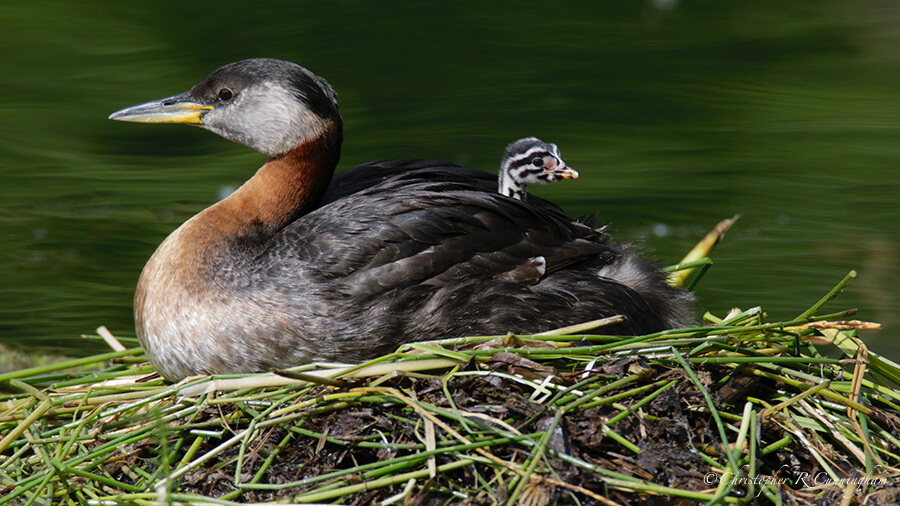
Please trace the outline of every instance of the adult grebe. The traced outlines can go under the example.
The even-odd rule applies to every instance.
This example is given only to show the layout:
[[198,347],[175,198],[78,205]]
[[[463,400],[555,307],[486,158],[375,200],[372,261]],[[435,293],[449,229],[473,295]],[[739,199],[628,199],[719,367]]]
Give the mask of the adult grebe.
[[237,191],[185,222],[162,243],[143,269],[135,296],[136,332],[154,368],[170,381],[194,375],[261,371],[316,361],[358,361],[389,352],[403,342],[466,335],[536,332],[620,313],[626,321],[603,331],[637,335],[689,323],[690,295],[667,284],[664,273],[623,246],[606,244],[601,234],[573,220],[549,202],[533,197],[528,204],[496,193],[496,176],[447,164],[417,160],[372,162],[331,178],[340,155],[342,124],[334,91],[326,81],[297,64],[273,59],[252,59],[224,66],[183,94],[117,111],[109,119],[150,123],[184,123],[202,127],[268,155],[268,161]]
[[529,137],[520,139],[508,145],[502,158],[498,178],[498,193],[520,200],[525,200],[527,193],[527,184],[547,184],[564,179],[576,179],[580,176],[577,171],[568,167],[562,159],[556,144],[546,143],[535,137]]

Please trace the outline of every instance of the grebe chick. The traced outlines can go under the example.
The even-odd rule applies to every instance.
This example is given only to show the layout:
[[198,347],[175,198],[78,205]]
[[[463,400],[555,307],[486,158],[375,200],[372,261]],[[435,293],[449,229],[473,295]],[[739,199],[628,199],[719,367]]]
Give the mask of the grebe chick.
[[576,179],[580,176],[577,171],[567,166],[561,158],[557,144],[545,143],[536,137],[526,137],[518,140],[508,145],[502,158],[498,178],[498,189],[499,193],[521,200],[525,200],[527,193],[527,184],[547,184],[564,179]]
[[152,365],[169,381],[192,375],[264,371],[318,361],[359,361],[389,352],[404,342],[457,336],[537,332],[612,315],[625,315],[625,322],[604,330],[621,334],[643,334],[690,323],[690,295],[668,286],[664,272],[626,247],[605,243],[604,237],[543,199],[515,200],[496,193],[496,176],[439,162],[396,160],[368,163],[331,178],[340,156],[342,123],[334,90],[326,81],[293,62],[257,58],[220,67],[185,93],[121,110],[110,116],[113,120],[196,125],[267,154],[267,162],[238,190],[185,222],[162,242],[141,273],[134,299],[136,331]]

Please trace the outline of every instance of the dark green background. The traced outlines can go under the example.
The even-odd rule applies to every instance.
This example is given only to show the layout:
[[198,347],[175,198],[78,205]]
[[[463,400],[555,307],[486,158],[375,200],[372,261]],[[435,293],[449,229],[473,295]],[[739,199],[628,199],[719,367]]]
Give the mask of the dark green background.
[[111,2],[4,0],[0,14],[0,343],[72,354],[98,351],[104,346],[78,339],[102,323],[119,335],[133,335],[130,299],[142,265],[170,230],[251,175],[265,157],[196,128],[114,123],[105,118],[119,108],[183,91],[218,66],[247,57],[267,56],[294,60],[328,79],[338,91],[347,130],[341,170],[372,159],[416,157],[441,159],[493,171],[507,142],[532,134],[559,145],[566,161],[581,172],[582,178],[533,190],[560,203],[573,215],[597,211],[602,221],[611,221],[617,237],[643,240],[665,264],[678,261],[715,222],[738,212],[744,215],[714,254],[716,264],[700,285],[701,308],[722,316],[729,308],[761,305],[773,319],[792,318],[811,305],[854,268],[860,276],[828,309],[860,308],[860,318],[883,322],[885,330],[862,335],[874,350],[900,357],[900,176],[896,167],[900,157],[900,12],[892,2],[767,1],[485,2],[398,3],[390,2],[141,2],[126,6]]

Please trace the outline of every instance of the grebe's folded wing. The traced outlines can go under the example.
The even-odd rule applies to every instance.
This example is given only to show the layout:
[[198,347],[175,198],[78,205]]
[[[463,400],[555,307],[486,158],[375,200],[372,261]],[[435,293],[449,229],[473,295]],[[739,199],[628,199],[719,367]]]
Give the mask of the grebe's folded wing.
[[316,275],[336,282],[335,288],[354,296],[380,295],[393,289],[422,284],[439,286],[471,276],[497,276],[498,280],[529,284],[538,282],[541,276],[582,260],[616,256],[616,252],[589,227],[579,224],[560,211],[548,210],[514,200],[465,182],[418,180],[406,173],[389,179],[372,187],[339,199],[298,220],[282,232],[270,248],[270,252],[286,259],[295,255],[305,265],[314,267]]

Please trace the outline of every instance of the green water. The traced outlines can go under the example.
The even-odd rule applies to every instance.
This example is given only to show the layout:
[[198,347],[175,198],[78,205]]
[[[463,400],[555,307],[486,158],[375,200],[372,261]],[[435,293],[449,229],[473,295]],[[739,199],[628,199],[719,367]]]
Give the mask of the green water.
[[103,324],[119,335],[133,335],[131,296],[142,265],[170,230],[251,175],[265,158],[201,130],[182,126],[121,124],[105,119],[118,108],[180,92],[223,63],[264,55],[297,61],[329,80],[338,91],[347,131],[340,170],[372,159],[422,157],[494,171],[507,142],[532,134],[559,145],[565,160],[582,173],[581,179],[533,189],[576,215],[597,211],[602,221],[612,222],[616,237],[641,240],[665,263],[676,263],[715,222],[739,212],[744,215],[714,254],[715,265],[698,288],[702,309],[721,315],[730,308],[760,305],[775,319],[792,318],[814,303],[853,268],[860,276],[828,309],[860,308],[859,318],[884,323],[884,330],[862,335],[874,350],[900,358],[900,89],[900,9],[887,2],[806,1],[802,2],[630,1],[557,4],[542,2],[451,2],[420,4],[381,2],[145,2],[125,7],[113,2],[6,0],[0,6],[0,234],[0,344],[71,354],[105,351],[103,346],[77,337]]

